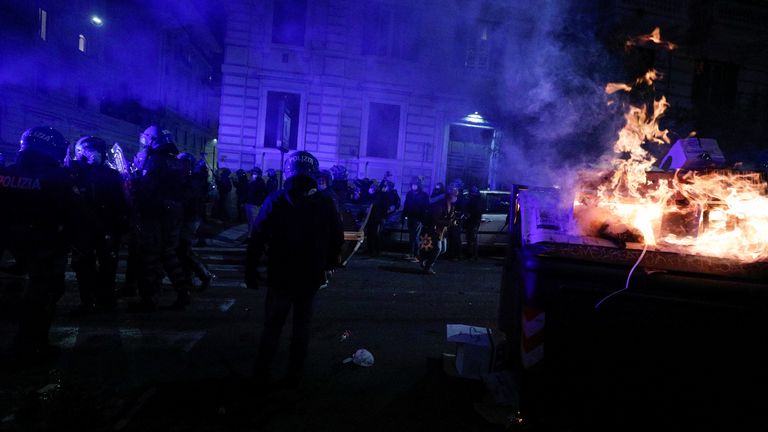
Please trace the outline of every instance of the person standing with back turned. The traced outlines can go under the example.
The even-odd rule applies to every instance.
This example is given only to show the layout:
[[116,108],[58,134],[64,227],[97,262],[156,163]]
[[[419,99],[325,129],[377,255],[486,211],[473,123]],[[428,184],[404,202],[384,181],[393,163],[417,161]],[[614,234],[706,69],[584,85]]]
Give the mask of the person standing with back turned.
[[340,217],[331,198],[317,191],[316,177],[319,163],[313,155],[305,151],[296,151],[285,161],[284,172],[287,179],[284,188],[271,193],[263,203],[249,239],[246,262],[246,283],[249,288],[258,288],[259,278],[257,267],[263,252],[267,255],[267,291],[265,303],[265,321],[254,369],[254,379],[259,383],[268,384],[271,377],[272,364],[277,351],[281,332],[288,314],[293,308],[293,321],[288,368],[284,383],[291,387],[297,387],[302,377],[304,363],[307,355],[314,298],[321,285],[325,283],[325,273],[339,267],[341,247],[343,243],[343,230]]

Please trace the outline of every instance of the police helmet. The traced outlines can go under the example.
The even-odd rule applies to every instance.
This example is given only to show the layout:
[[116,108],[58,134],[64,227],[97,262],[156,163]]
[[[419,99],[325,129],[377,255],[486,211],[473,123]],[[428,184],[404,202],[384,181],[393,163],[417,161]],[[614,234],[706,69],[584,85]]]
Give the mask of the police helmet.
[[107,143],[102,139],[98,137],[92,136],[82,136],[76,143],[76,147],[80,146],[85,149],[89,149],[102,155],[102,160],[106,160],[107,148]]
[[283,170],[285,177],[288,178],[298,175],[306,175],[312,177],[316,174],[319,168],[319,162],[312,154],[306,151],[296,151],[291,154],[284,163]]
[[156,125],[152,125],[147,128],[144,131],[140,136],[139,140],[143,148],[147,148],[156,149],[169,144],[175,144],[175,140],[171,132],[168,130]]
[[348,172],[347,168],[341,165],[333,165],[330,170],[333,176],[333,180],[336,181],[346,181],[348,177]]
[[35,127],[27,130],[21,135],[20,142],[19,153],[31,154],[37,157],[49,159],[59,162],[63,161],[69,146],[69,143],[60,132],[51,127]]
[[316,175],[316,179],[318,180],[323,179],[327,185],[331,184],[333,178],[332,173],[330,170],[324,169],[323,170],[319,170]]

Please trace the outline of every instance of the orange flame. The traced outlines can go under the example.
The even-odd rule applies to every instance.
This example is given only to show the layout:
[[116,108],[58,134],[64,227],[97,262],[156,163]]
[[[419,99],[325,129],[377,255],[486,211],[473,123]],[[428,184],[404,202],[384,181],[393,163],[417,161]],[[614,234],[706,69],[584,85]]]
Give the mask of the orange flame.
[[[613,146],[613,156],[608,173],[589,183],[584,178],[574,204],[574,214],[582,234],[605,236],[606,228],[619,238],[634,238],[661,250],[728,258],[748,262],[768,260],[768,186],[758,173],[726,171],[709,171],[666,174],[651,182],[647,174],[657,161],[642,145],[670,143],[668,131],[659,127],[659,120],[670,105],[663,96],[649,106],[629,106],[624,116],[625,122]],[[622,91],[628,92],[640,84],[651,85],[662,76],[653,68],[632,84],[608,83],[605,88],[607,95]],[[660,31],[657,27],[651,34],[634,38],[626,43],[632,45],[649,41],[673,50],[676,45],[662,40]]]
[[630,39],[625,43],[627,48],[637,45],[645,44],[651,42],[665,49],[669,50],[673,50],[677,48],[676,44],[666,41],[661,38],[661,31],[659,27],[655,27],[653,31],[650,34],[638,36]]
[[628,84],[620,83],[608,83],[605,88],[605,92],[608,94],[612,94],[616,92],[621,91],[629,92],[636,86],[644,83],[649,86],[653,86],[654,81],[663,77],[663,75],[654,69],[651,69],[642,76],[635,81],[634,86]]

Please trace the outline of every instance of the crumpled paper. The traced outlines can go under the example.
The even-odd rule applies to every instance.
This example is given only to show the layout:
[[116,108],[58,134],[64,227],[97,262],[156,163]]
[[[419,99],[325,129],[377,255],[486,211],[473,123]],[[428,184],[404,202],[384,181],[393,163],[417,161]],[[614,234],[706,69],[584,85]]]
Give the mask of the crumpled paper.
[[369,367],[373,365],[375,361],[374,356],[370,352],[365,349],[359,349],[352,355],[354,356],[344,359],[343,363],[347,363],[352,362],[359,366],[365,367]]

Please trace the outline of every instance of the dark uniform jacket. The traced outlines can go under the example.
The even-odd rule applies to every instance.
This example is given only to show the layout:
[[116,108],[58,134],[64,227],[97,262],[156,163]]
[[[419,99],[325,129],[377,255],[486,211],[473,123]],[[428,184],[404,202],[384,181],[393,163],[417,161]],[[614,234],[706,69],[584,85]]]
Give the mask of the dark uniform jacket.
[[265,181],[261,177],[257,177],[257,178],[249,182],[247,192],[246,199],[245,203],[258,206],[262,205],[268,193]]
[[86,164],[76,163],[72,166],[71,171],[76,188],[82,204],[78,209],[78,225],[86,228],[93,233],[119,235],[127,230],[128,204],[123,191],[123,179],[118,172],[104,165],[93,166]]
[[257,277],[256,267],[263,252],[267,253],[267,283],[269,287],[295,294],[304,293],[314,293],[325,281],[325,271],[334,269],[339,263],[340,250],[343,243],[343,232],[340,218],[331,199],[316,190],[316,182],[308,177],[299,175],[286,180],[285,189],[270,194],[262,205],[249,242],[246,269],[246,280],[253,284]]
[[414,220],[422,222],[425,212],[429,204],[429,197],[427,193],[420,189],[415,191],[411,190],[406,195],[404,206],[402,213],[402,219],[408,218],[410,220]]
[[183,205],[188,194],[187,182],[188,178],[187,174],[188,168],[185,162],[175,158],[178,151],[173,143],[164,147],[152,150],[148,155],[143,168],[144,174],[136,179],[134,186],[136,203],[140,213],[161,213],[167,202],[175,202]]
[[480,225],[484,208],[481,195],[479,193],[475,194],[470,194],[465,204],[464,210],[466,217],[466,224],[472,226]]
[[65,252],[71,232],[74,210],[76,206],[75,192],[71,180],[64,169],[56,163],[30,158],[21,153],[17,164],[0,169],[0,233],[4,244],[17,249],[26,250],[45,248],[55,252]]

